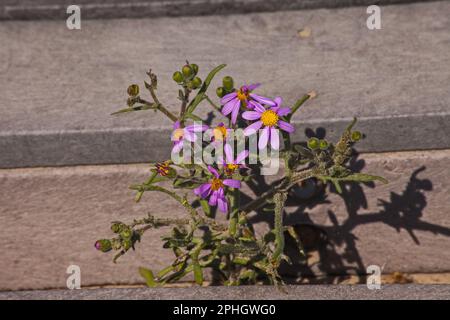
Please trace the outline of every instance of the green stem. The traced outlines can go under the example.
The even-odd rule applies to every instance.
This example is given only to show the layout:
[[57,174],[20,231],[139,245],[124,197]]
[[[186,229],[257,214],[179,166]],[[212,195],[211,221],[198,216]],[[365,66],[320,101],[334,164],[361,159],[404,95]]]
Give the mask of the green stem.
[[303,97],[298,100],[297,101],[294,105],[291,110],[291,113],[287,116],[287,120],[289,123],[293,115],[300,107],[302,105],[311,97],[309,94],[305,94]]
[[277,267],[279,264],[281,259],[281,255],[283,254],[285,242],[284,236],[283,221],[283,213],[284,205],[287,199],[287,192],[279,192],[274,195],[275,209],[274,222],[275,244],[275,249],[272,256],[272,261]]

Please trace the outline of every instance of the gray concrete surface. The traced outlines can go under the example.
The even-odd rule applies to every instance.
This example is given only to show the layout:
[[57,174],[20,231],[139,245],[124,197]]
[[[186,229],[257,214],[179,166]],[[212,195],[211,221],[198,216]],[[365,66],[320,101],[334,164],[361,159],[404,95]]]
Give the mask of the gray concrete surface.
[[383,285],[380,290],[370,290],[364,285],[302,285],[298,286],[285,286],[287,294],[274,287],[262,286],[220,287],[163,288],[104,289],[58,290],[42,291],[0,292],[0,299],[7,300],[74,300],[103,300],[107,299],[124,300],[209,300],[265,300],[269,299],[278,300],[392,300],[446,300],[450,299],[450,285]]
[[[83,22],[81,30],[67,30],[64,21],[11,21],[0,24],[0,55],[0,168],[142,162],[165,159],[168,155],[170,146],[169,135],[170,123],[160,115],[149,112],[117,117],[108,115],[125,105],[127,84],[143,82],[147,68],[152,67],[160,77],[159,98],[173,110],[177,104],[176,86],[171,79],[172,72],[187,59],[200,65],[200,74],[203,78],[207,70],[221,63],[229,64],[212,85],[214,89],[223,75],[234,75],[237,83],[259,81],[263,83],[261,94],[283,96],[288,106],[304,93],[315,90],[318,97],[306,104],[294,119],[297,126],[296,139],[304,139],[305,128],[326,127],[328,137],[334,138],[353,116],[361,117],[359,128],[367,134],[367,139],[359,146],[362,151],[389,151],[450,148],[450,93],[447,85],[450,81],[449,18],[450,2],[434,2],[382,7],[382,30],[370,32],[365,25],[367,15],[364,7],[329,10],[325,9],[241,15],[147,19],[91,20]],[[297,30],[310,27],[313,32],[309,38],[298,38]]]
[[[84,18],[91,19],[156,17],[165,16],[183,16],[258,12],[284,10],[312,9],[317,8],[332,8],[337,7],[374,4],[373,0],[250,0],[131,0],[126,1],[122,0],[79,0],[75,2],[80,6]],[[0,6],[0,19],[21,19],[25,20],[36,19],[63,19],[67,17],[66,10],[67,6],[75,3],[71,0],[3,0]],[[375,3],[381,5],[416,2],[418,0],[379,0]],[[422,0],[423,3],[431,0]]]
[[[148,165],[114,165],[110,166],[86,166],[59,168],[0,169],[0,215],[2,259],[0,259],[0,290],[65,288],[67,276],[66,269],[71,264],[80,265],[82,286],[109,284],[133,284],[142,282],[137,270],[141,265],[158,271],[172,261],[172,254],[163,248],[160,238],[168,229],[148,232],[137,246],[138,251],[129,253],[116,264],[112,264],[112,254],[103,254],[96,251],[93,246],[96,239],[110,236],[109,223],[115,220],[129,222],[150,212],[156,216],[184,217],[185,213],[170,199],[157,193],[145,194],[141,203],[135,204],[128,185],[144,181],[148,174]],[[361,156],[357,166],[364,166],[364,171],[382,175],[390,180],[390,184],[371,187],[345,189],[352,194],[344,200],[332,192],[324,199],[318,199],[319,205],[292,203],[287,207],[286,224],[315,224],[328,234],[328,244],[316,241],[308,228],[302,229],[301,235],[309,239],[309,263],[306,267],[299,262],[293,268],[284,270],[289,275],[336,274],[363,272],[369,264],[384,265],[384,272],[450,272],[450,218],[449,214],[450,176],[448,165],[450,150],[437,151],[366,154]],[[267,229],[265,220],[270,221],[270,216],[261,213],[251,218],[260,233]],[[425,171],[415,171],[425,165]],[[245,194],[252,194],[247,188]]]

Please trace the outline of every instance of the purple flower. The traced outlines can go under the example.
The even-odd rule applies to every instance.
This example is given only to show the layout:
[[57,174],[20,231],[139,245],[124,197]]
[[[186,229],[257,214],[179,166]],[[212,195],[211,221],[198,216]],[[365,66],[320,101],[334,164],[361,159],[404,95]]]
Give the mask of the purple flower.
[[174,131],[173,131],[171,139],[173,142],[173,146],[172,153],[178,153],[183,147],[183,143],[185,139],[189,142],[194,142],[197,138],[195,133],[199,132],[203,132],[209,129],[207,125],[200,125],[196,124],[187,126],[185,128],[181,128],[180,121],[176,121],[173,126]]
[[291,112],[291,109],[286,107],[281,107],[282,101],[281,97],[277,97],[273,100],[276,104],[268,109],[257,105],[253,111],[247,111],[242,114],[243,118],[247,120],[257,120],[244,130],[244,135],[248,136],[253,134],[263,126],[262,132],[259,138],[258,145],[258,149],[264,149],[269,141],[273,149],[279,149],[279,135],[277,127],[284,131],[291,133],[295,131],[294,127],[289,123],[279,118],[285,116]]
[[225,194],[224,190],[224,186],[228,186],[234,188],[240,188],[241,184],[239,180],[231,179],[221,179],[219,174],[217,170],[210,166],[208,166],[208,170],[213,176],[212,180],[209,182],[201,185],[195,189],[194,188],[194,193],[202,198],[207,198],[209,195],[209,205],[214,206],[218,205],[220,211],[227,213],[228,211],[228,203]]
[[223,105],[222,112],[225,116],[229,115],[231,112],[231,119],[233,124],[235,124],[237,119],[238,114],[241,106],[250,109],[254,109],[258,105],[265,104],[271,106],[275,106],[275,102],[268,98],[254,94],[252,91],[260,86],[260,84],[243,85],[239,90],[228,94],[224,96],[221,100],[221,104]]
[[245,158],[247,158],[249,154],[249,150],[245,150],[239,153],[235,159],[234,159],[233,155],[233,151],[230,145],[226,144],[224,147],[225,155],[225,159],[219,159],[219,161],[218,162],[222,164],[225,170],[226,175],[232,175],[235,171],[236,170],[240,168],[245,168]]

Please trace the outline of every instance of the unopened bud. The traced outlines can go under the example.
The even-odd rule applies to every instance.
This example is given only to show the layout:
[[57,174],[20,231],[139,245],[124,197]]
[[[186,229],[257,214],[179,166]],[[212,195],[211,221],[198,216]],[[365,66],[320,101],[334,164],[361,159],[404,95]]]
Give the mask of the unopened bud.
[[319,146],[319,140],[316,138],[314,137],[309,139],[307,144],[309,149],[314,150],[318,148]]
[[122,231],[120,234],[121,238],[125,239],[129,239],[131,238],[133,233],[131,229],[127,228],[123,230]]
[[114,233],[118,233],[120,232],[122,228],[122,224],[120,223],[114,223],[111,225],[111,229]]
[[139,93],[139,86],[137,84],[133,84],[129,86],[127,90],[128,95],[134,97],[138,95]]
[[185,78],[189,78],[194,74],[194,70],[192,69],[190,65],[184,65],[182,69],[182,73]]
[[225,94],[224,88],[223,87],[219,87],[216,89],[216,93],[219,98],[222,98]]
[[194,74],[197,74],[199,69],[198,65],[196,64],[192,64],[190,65],[194,72]]
[[353,131],[351,134],[351,140],[355,142],[359,141],[362,137],[362,136],[361,132],[357,131]]
[[95,244],[95,248],[100,251],[105,252],[107,252],[111,250],[112,249],[111,242],[109,239],[100,239],[102,240],[97,240]]
[[123,240],[122,245],[125,250],[127,250],[131,248],[132,246],[132,241],[128,239],[127,240]]
[[192,81],[193,87],[195,89],[200,87],[202,83],[202,81],[199,77],[195,77]]
[[181,72],[179,71],[175,71],[177,72],[174,72],[173,76],[173,80],[178,83],[181,83],[183,80],[183,76]]
[[324,139],[323,139],[319,141],[319,146],[321,150],[325,150],[327,149],[329,145],[327,141]]
[[234,82],[232,77],[231,76],[227,76],[223,78],[223,86],[226,91],[229,92],[233,89],[234,85]]

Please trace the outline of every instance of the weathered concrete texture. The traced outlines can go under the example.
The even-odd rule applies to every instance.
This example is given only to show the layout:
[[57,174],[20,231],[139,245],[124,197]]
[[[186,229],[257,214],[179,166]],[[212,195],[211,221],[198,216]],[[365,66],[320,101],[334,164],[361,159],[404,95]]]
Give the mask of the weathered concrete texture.
[[[370,5],[374,4],[373,0],[254,0],[250,1],[240,0],[130,0],[104,0],[100,1],[86,0],[79,0],[75,3],[80,6],[84,19],[127,18],[133,18],[171,16],[182,16],[224,14],[258,12],[284,10],[312,9],[317,8],[330,8],[360,5]],[[3,0],[0,6],[0,19],[21,19],[25,20],[38,19],[67,19],[66,8],[74,3],[70,0]],[[377,5],[417,2],[417,0],[377,0]],[[432,0],[420,0],[426,2]]]
[[153,289],[145,288],[121,289],[98,289],[33,291],[11,292],[0,292],[0,299],[15,300],[91,300],[121,299],[128,300],[244,300],[264,300],[268,299],[279,300],[362,300],[382,300],[386,299],[393,300],[418,300],[422,299],[439,300],[450,300],[450,285],[385,285],[379,290],[369,290],[366,285],[300,285],[298,286],[285,286],[287,293],[282,292],[275,287],[263,286],[217,287],[166,288],[157,288]]
[[[360,146],[361,151],[388,151],[450,148],[449,69],[444,67],[450,64],[449,35],[450,2],[435,2],[382,7],[382,30],[370,31],[365,26],[367,15],[363,7],[334,10],[323,9],[306,11],[188,18],[167,18],[143,20],[128,20],[84,21],[81,30],[69,31],[64,21],[0,22],[0,42],[8,45],[0,46],[0,168],[86,164],[143,162],[168,158],[170,145],[169,137],[170,123],[160,114],[144,112],[116,117],[108,115],[125,106],[126,88],[129,83],[142,83],[147,68],[152,67],[159,76],[159,98],[173,110],[178,105],[176,84],[171,80],[172,73],[187,59],[200,65],[200,74],[203,78],[209,69],[221,63],[229,65],[212,84],[213,92],[223,75],[234,75],[237,83],[262,82],[261,94],[283,96],[287,105],[291,105],[306,92],[317,91],[317,98],[308,102],[294,119],[297,124],[296,139],[304,139],[305,128],[326,128],[328,138],[334,138],[353,116],[361,118],[360,127],[368,137]],[[297,31],[306,26],[313,31],[309,38],[298,38]],[[205,104],[202,112],[211,111]]]
[[[112,284],[130,284],[142,282],[136,268],[143,265],[158,271],[172,261],[172,253],[162,248],[160,236],[166,233],[167,229],[147,232],[137,250],[120,259],[116,265],[111,262],[113,254],[101,254],[92,247],[97,238],[110,237],[109,222],[116,220],[130,222],[135,218],[143,217],[148,212],[160,217],[180,217],[186,214],[170,199],[158,193],[145,194],[141,204],[133,203],[133,193],[126,188],[129,184],[145,181],[149,171],[146,165],[110,166],[87,166],[60,168],[14,169],[0,170],[0,215],[2,259],[0,259],[0,290],[56,288],[64,288],[66,283],[66,269],[70,264],[80,265],[83,285]],[[317,199],[317,207],[311,201],[303,204],[290,201],[285,223],[298,225],[310,258],[307,266],[293,256],[295,267],[285,271],[289,275],[308,274],[338,274],[364,272],[369,264],[385,265],[384,272],[450,272],[450,215],[450,195],[448,162],[450,150],[445,151],[366,154],[355,165],[366,172],[383,175],[390,180],[390,184],[370,187],[346,189],[345,201],[333,193]],[[265,230],[263,221],[272,220],[267,213],[259,213],[252,218],[259,232]],[[328,241],[315,240],[316,232],[328,234]],[[308,227],[312,222],[320,228]],[[422,166],[426,166],[425,170],[417,170]]]

